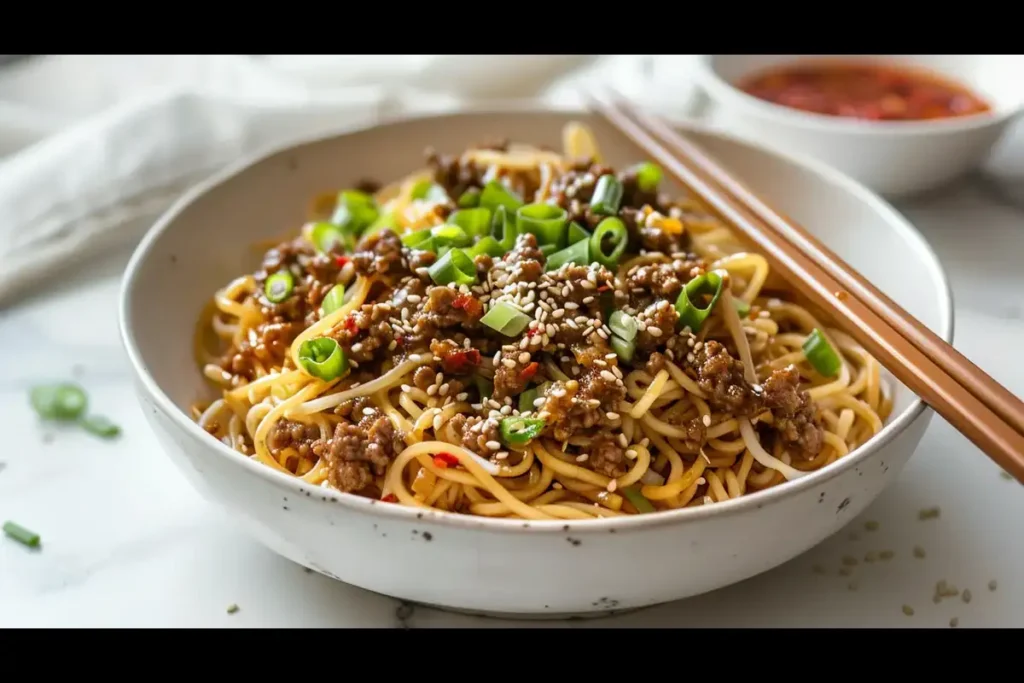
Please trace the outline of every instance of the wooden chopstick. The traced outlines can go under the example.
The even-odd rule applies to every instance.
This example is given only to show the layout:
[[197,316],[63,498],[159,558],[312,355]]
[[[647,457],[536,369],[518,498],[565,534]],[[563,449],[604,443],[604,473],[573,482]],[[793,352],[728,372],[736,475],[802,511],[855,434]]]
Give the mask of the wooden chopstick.
[[[895,376],[1014,477],[1024,484],[1024,405],[1001,386],[945,343],[868,283],[848,265],[805,232],[768,207],[723,170],[693,143],[683,139],[665,124],[646,126],[653,117],[633,113],[633,107],[623,106],[621,98],[584,93],[589,105],[664,167],[666,171],[702,199],[729,224],[760,249],[780,275],[834,319]],[[989,386],[977,395],[970,389],[984,384]]]

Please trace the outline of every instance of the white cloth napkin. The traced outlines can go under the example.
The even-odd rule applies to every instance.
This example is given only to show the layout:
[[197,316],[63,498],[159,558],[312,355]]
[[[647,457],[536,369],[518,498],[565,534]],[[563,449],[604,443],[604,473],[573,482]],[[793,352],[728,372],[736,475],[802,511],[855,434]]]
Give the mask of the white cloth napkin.
[[681,106],[689,96],[684,61],[677,57],[493,56],[400,55],[396,56],[89,56],[37,57],[0,69],[0,307],[7,305],[25,288],[105,250],[134,242],[185,189],[229,163],[267,147],[298,138],[365,124],[398,113],[447,110],[489,98],[537,98],[560,107],[578,104],[576,86],[595,77],[662,109]]

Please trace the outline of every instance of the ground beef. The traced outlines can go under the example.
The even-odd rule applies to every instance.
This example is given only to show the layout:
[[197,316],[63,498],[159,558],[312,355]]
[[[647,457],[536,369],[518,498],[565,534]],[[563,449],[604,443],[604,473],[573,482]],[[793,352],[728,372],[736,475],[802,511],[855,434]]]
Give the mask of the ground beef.
[[695,372],[698,385],[707,395],[709,403],[717,410],[737,415],[748,415],[756,411],[759,401],[745,380],[742,362],[731,356],[722,344],[714,340],[703,343],[693,354],[693,360],[688,366]]
[[449,339],[435,339],[431,341],[430,348],[434,356],[441,359],[441,367],[446,375],[466,375],[475,373],[482,361],[480,352],[472,348],[467,348],[463,345]]
[[686,453],[698,453],[705,441],[706,433],[706,428],[701,418],[693,418],[682,423],[670,422],[674,425],[684,430],[686,434],[682,439]]
[[635,316],[638,323],[638,331],[636,339],[636,348],[645,351],[650,351],[660,346],[665,345],[668,338],[674,335],[679,316],[678,312],[672,304],[665,298],[649,305]]
[[505,255],[502,259],[513,266],[509,269],[511,281],[536,281],[544,270],[543,266],[546,262],[546,258],[538,246],[536,236],[530,233],[519,234],[512,250]]
[[496,366],[493,381],[494,390],[493,399],[500,401],[507,397],[516,396],[523,392],[532,381],[540,381],[544,378],[538,375],[540,366],[538,362],[532,360],[532,356],[528,353],[521,357],[517,347],[503,347],[501,362]]
[[617,442],[616,438],[607,434],[600,434],[593,439],[588,449],[588,461],[594,471],[615,478],[623,475],[628,469],[628,464],[625,455],[625,450]]
[[419,315],[414,318],[419,331],[427,337],[433,337],[436,330],[454,327],[462,329],[474,329],[483,314],[483,307],[475,297],[445,286],[435,286],[428,289],[426,303]]
[[614,374],[615,361],[608,356],[615,356],[606,347],[580,346],[573,349],[578,364],[584,368],[578,378],[563,382],[554,382],[547,390],[544,403],[537,412],[548,420],[550,437],[560,441],[565,441],[578,431],[609,423],[608,412],[617,413],[619,403],[625,398],[625,387]]
[[409,272],[408,265],[399,236],[390,229],[383,229],[368,236],[358,243],[352,259],[356,272],[364,276],[375,275],[395,275],[400,276]]
[[763,385],[763,405],[772,411],[774,422],[773,427],[790,453],[809,459],[819,453],[822,445],[823,433],[819,417],[807,391],[799,389],[800,375],[795,366],[791,365],[783,369],[773,371]]
[[469,416],[460,413],[455,415],[450,422],[455,433],[461,435],[462,446],[484,458],[494,453],[486,444],[490,441],[500,443],[500,435],[498,422],[492,419],[486,419],[476,415]]
[[478,169],[473,162],[463,163],[459,156],[438,154],[433,148],[428,148],[425,153],[427,165],[432,171],[434,181],[445,189],[449,197],[457,200],[465,191],[471,188],[481,188],[483,184],[483,169]]
[[332,486],[344,492],[358,492],[366,489],[373,484],[375,476],[385,475],[387,466],[402,449],[404,442],[394,429],[390,420],[374,410],[372,415],[365,416],[356,424],[346,421],[338,424],[333,435],[324,448],[320,448],[327,462],[329,480]]
[[276,458],[283,451],[290,448],[294,450],[297,454],[290,454],[284,463],[285,467],[295,473],[300,458],[314,458],[313,446],[321,437],[320,429],[316,425],[306,424],[289,420],[279,420],[270,431],[267,438],[267,448]]

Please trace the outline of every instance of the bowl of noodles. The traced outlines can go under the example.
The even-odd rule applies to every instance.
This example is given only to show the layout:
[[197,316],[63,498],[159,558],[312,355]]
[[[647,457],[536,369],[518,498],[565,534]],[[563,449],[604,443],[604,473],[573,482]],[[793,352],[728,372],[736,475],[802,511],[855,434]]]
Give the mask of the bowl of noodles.
[[[932,413],[711,213],[604,122],[588,114],[513,108],[401,120],[278,149],[230,169],[191,191],[150,230],[131,260],[122,291],[121,326],[144,411],[165,450],[199,491],[231,512],[256,539],[298,563],[353,585],[407,600],[481,613],[537,617],[605,613],[683,598],[746,579],[797,556],[839,529],[873,500],[911,456]],[[832,169],[693,126],[684,131],[778,208],[794,218],[942,337],[952,338],[951,300],[942,267],[919,233],[878,197]]]

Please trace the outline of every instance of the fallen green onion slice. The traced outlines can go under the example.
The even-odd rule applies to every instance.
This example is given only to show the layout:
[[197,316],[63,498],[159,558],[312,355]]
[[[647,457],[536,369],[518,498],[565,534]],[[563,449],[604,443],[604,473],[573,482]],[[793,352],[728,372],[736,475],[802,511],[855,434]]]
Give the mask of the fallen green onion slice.
[[578,242],[590,239],[591,235],[592,234],[582,227],[574,221],[570,223],[568,230],[568,244],[572,245]]
[[656,511],[654,507],[650,501],[644,497],[640,491],[640,486],[634,485],[620,489],[623,494],[633,505],[637,509],[639,513],[652,513]]
[[481,194],[480,190],[474,188],[470,188],[463,193],[457,200],[457,204],[459,208],[474,208],[479,206]]
[[611,314],[608,324],[610,331],[625,341],[631,341],[637,336],[638,328],[635,319],[631,316],[620,310],[615,310]]
[[458,226],[464,230],[467,235],[471,237],[488,235],[490,233],[491,217],[491,211],[483,208],[469,208],[459,210],[453,213],[448,219],[448,223]]
[[590,209],[594,214],[612,216],[618,214],[623,194],[623,187],[614,175],[608,174],[599,177],[590,204]]
[[613,335],[610,339],[610,345],[612,349],[623,362],[628,362],[632,361],[635,351],[635,341],[631,340],[629,341],[625,340],[620,337]]
[[734,307],[738,315],[741,319],[745,318],[749,315],[750,311],[750,305],[746,302],[738,298],[734,298]]
[[105,438],[112,438],[118,436],[121,432],[120,427],[105,417],[100,415],[91,415],[80,421],[81,426],[89,432],[97,436]]
[[[710,314],[722,291],[723,281],[720,275],[714,271],[710,271],[688,282],[678,296],[675,307],[679,314],[678,327],[689,327],[693,332],[697,332]],[[705,308],[692,302],[696,297],[712,296],[710,301]]]
[[328,292],[324,298],[321,307],[321,317],[327,316],[342,306],[344,302],[345,288],[343,284],[335,284]]
[[315,223],[311,231],[311,241],[318,250],[326,254],[331,252],[336,245],[340,244],[344,247],[351,249],[354,245],[354,240],[351,234],[347,235],[333,223],[319,222]]
[[463,250],[471,259],[475,259],[479,254],[486,254],[492,257],[502,256],[506,251],[503,247],[493,236],[488,235],[479,239],[474,245]]
[[504,206],[500,206],[493,212],[491,224],[491,235],[499,242],[506,252],[513,249],[518,235],[514,219],[510,219],[507,211]]
[[819,374],[825,377],[834,377],[838,375],[842,365],[841,358],[819,329],[815,327],[803,343],[802,347],[804,354],[809,362]]
[[471,244],[471,237],[459,225],[445,224],[446,225],[437,226],[429,230],[436,246],[462,247]]
[[513,337],[521,333],[529,324],[532,318],[506,302],[499,302],[491,307],[481,319],[483,324],[506,336]]
[[433,264],[428,269],[428,274],[437,285],[447,285],[453,282],[457,285],[470,285],[477,282],[476,270],[472,259],[462,249],[450,249]]
[[551,204],[541,203],[534,203],[520,207],[516,213],[516,225],[520,234],[529,233],[536,235],[538,244],[542,246],[552,244],[561,249],[565,244],[567,235],[568,215],[566,211],[560,207]]
[[303,342],[299,349],[299,362],[308,374],[324,381],[330,381],[342,375],[348,369],[348,363],[344,352],[340,347],[336,340],[328,337],[320,337]]
[[513,192],[497,181],[490,181],[484,187],[481,192],[479,206],[495,212],[499,206],[503,206],[509,213],[514,214],[523,204],[523,200]]
[[549,256],[546,263],[546,271],[552,271],[560,268],[567,263],[572,263],[582,266],[587,266],[591,262],[590,241],[579,241]]
[[500,436],[503,442],[508,445],[522,445],[537,437],[543,430],[546,425],[546,420],[537,418],[507,417],[502,419],[499,425]]
[[21,543],[26,546],[34,548],[39,546],[40,542],[40,535],[10,521],[6,521],[3,526],[4,533],[9,537]]
[[648,193],[656,191],[663,178],[663,173],[661,168],[655,164],[650,162],[645,162],[638,165],[635,170],[638,189]]
[[293,274],[289,270],[285,269],[274,273],[267,278],[265,282],[264,291],[267,299],[273,303],[281,303],[293,293],[295,281]]
[[[598,225],[590,239],[590,251],[591,259],[612,270],[616,268],[618,262],[625,250],[628,242],[628,234],[625,224],[617,218],[606,218]],[[607,239],[611,244],[611,251],[606,253],[604,244]]]
[[36,411],[43,419],[62,420],[68,421],[77,419],[85,412],[88,402],[85,392],[78,385],[67,383],[61,384],[37,386],[30,391],[30,401]]

